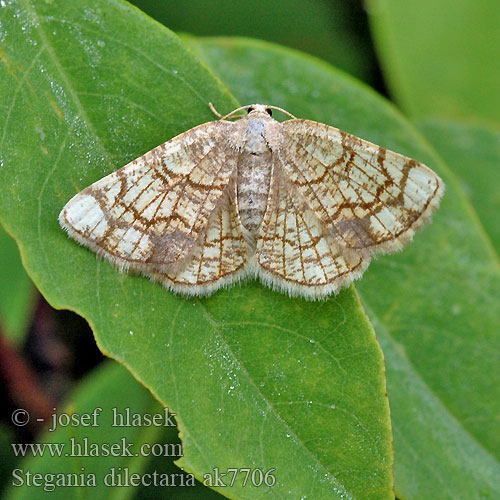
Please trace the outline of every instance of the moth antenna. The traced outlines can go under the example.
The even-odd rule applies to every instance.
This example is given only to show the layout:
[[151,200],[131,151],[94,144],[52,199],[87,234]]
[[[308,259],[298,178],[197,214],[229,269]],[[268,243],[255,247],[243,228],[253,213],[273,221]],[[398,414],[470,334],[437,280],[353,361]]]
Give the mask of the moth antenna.
[[[253,105],[248,105],[240,107],[223,116],[223,115],[216,110],[212,103],[209,103],[209,106],[213,113],[217,116],[222,120],[233,118],[233,115],[238,112],[247,109],[251,107]],[[242,116],[237,116],[234,118],[239,118]]]
[[223,115],[217,111],[212,102],[209,102],[208,104],[211,110],[217,117],[222,118],[223,118]]
[[287,111],[282,108],[276,106],[268,105],[267,107],[271,109],[273,109],[281,112],[287,115],[293,119],[297,119],[296,118],[294,115]]

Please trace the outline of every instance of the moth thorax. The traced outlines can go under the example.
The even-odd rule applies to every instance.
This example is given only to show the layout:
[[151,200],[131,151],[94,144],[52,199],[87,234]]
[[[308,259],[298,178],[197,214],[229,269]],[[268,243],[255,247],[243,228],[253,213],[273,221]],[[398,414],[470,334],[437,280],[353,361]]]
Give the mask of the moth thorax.
[[238,209],[241,221],[244,227],[252,234],[256,234],[261,225],[267,205],[269,194],[272,172],[272,155],[270,150],[266,149],[265,151],[257,153],[253,152],[244,152],[240,157],[238,168],[238,179],[237,183],[238,197]]

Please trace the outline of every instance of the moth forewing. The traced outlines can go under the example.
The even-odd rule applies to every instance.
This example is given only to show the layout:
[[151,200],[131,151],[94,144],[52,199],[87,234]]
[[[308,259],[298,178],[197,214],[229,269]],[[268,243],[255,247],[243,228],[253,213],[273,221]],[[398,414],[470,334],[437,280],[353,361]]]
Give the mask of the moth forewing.
[[291,181],[296,185],[327,230],[337,238],[345,247],[358,250],[365,255],[396,250],[412,238],[416,230],[428,221],[431,214],[438,206],[444,190],[443,182],[435,173],[423,164],[332,127],[307,120],[291,120],[283,124],[284,134],[283,152],[285,169]]
[[236,165],[237,153],[224,147],[228,123],[217,121],[202,125],[180,135],[150,151],[122,168],[93,184],[75,196],[63,209],[60,215],[61,224],[71,236],[117,265],[143,272],[162,271],[179,262],[185,260],[206,228],[208,220],[224,193]]

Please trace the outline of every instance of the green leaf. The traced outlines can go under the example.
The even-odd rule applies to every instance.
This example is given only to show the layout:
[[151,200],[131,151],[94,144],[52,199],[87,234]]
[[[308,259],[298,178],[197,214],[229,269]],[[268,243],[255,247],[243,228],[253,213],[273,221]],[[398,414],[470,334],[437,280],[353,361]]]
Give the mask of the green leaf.
[[473,117],[500,122],[500,101],[497,96],[500,85],[500,72],[496,63],[500,60],[500,13],[497,0],[482,0],[478,2],[467,0],[370,0],[368,4],[373,32],[386,79],[396,100],[407,113],[415,117],[435,115],[451,118],[464,118]]
[[135,5],[174,31],[186,32],[200,36],[246,36],[275,42],[311,53],[331,62],[361,79],[369,80],[376,62],[364,24],[359,21],[364,19],[363,14],[357,5],[340,0],[309,0],[306,7],[303,0],[274,0],[270,3],[259,0],[220,0],[208,3],[204,0],[191,0],[187,2],[172,0],[132,0]]
[[0,425],[0,496],[11,482],[12,471],[16,466],[18,459],[12,452],[11,444],[15,439],[14,433],[11,428],[2,422]]
[[400,254],[378,258],[356,285],[369,317],[374,325],[385,356],[394,433],[396,492],[403,499],[496,499],[500,490],[500,434],[497,429],[500,410],[500,359],[498,347],[500,340],[500,271],[497,258],[469,203],[453,174],[403,118],[383,99],[321,62],[285,49],[249,41],[229,39],[190,42],[242,102],[266,102],[283,107],[297,116],[329,123],[376,143],[423,161],[437,171],[445,180],[447,188],[442,205],[433,222]]
[[67,200],[79,190],[174,135],[213,117],[208,108],[210,100],[220,109],[233,109],[238,104],[225,88],[173,34],[121,1],[74,1],[63,6],[26,0],[7,4],[2,13],[4,63],[0,68],[0,90],[7,105],[0,110],[4,136],[0,174],[0,198],[0,217],[19,244],[28,273],[54,306],[71,308],[89,320],[102,351],[127,365],[152,393],[176,414],[185,454],[180,463],[201,478],[203,473],[242,467],[272,472],[277,482],[272,488],[240,486],[241,475],[233,488],[219,488],[233,498],[291,497],[377,499],[393,498],[391,434],[382,356],[370,325],[352,289],[321,303],[293,300],[254,283],[221,292],[206,300],[187,300],[167,292],[144,278],[118,274],[110,265],[68,239],[57,223],[57,215]]
[[0,224],[0,330],[14,343],[19,344],[24,338],[31,319],[30,311],[33,306],[34,291],[32,284],[25,271],[21,261],[17,247],[14,241],[5,231]]
[[[83,380],[71,394],[63,409],[58,409],[55,430],[53,416],[38,443],[44,450],[36,455],[29,453],[16,467],[8,482],[11,486],[6,493],[6,500],[37,499],[43,498],[60,499],[101,498],[140,499],[147,498],[146,492],[154,498],[167,498],[171,499],[196,498],[210,499],[221,498],[218,494],[198,484],[191,486],[180,486],[188,482],[188,476],[172,463],[180,449],[176,428],[170,426],[171,415],[118,363],[106,362]],[[77,484],[71,487],[57,487],[57,477],[49,474],[66,475],[65,484],[70,484],[69,474],[76,474]],[[128,485],[133,474],[138,474],[135,486]],[[145,419],[155,417],[157,425],[148,425]],[[169,481],[168,487],[160,486],[160,480]],[[34,484],[34,474],[39,474],[38,485]],[[165,455],[153,459],[152,453]],[[153,484],[145,487],[141,482]],[[153,475],[156,470],[156,487]]]
[[500,225],[497,218],[500,213],[500,191],[498,187],[498,183],[500,168],[500,133],[496,130],[477,125],[459,122],[452,122],[429,118],[418,122],[419,129],[451,167],[461,182],[462,188],[476,212],[494,247],[495,252],[500,256]]

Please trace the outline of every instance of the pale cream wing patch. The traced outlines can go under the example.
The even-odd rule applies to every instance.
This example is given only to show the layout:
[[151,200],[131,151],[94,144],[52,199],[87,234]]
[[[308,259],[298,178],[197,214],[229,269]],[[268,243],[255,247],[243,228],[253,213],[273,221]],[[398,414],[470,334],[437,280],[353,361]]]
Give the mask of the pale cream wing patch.
[[165,287],[187,295],[201,295],[208,294],[223,286],[242,278],[245,274],[249,250],[243,236],[238,213],[229,193],[225,193],[216,209],[212,214],[204,231],[186,259],[170,269],[161,272],[149,273],[152,278],[162,283]]
[[311,210],[298,190],[278,168],[276,172],[269,207],[264,217],[257,242],[255,260],[257,266],[256,272],[264,282],[293,295],[300,295],[312,298],[318,298],[337,291],[362,275],[370,260],[352,251],[343,256],[343,248],[325,229],[316,214]]
[[225,143],[233,123],[218,121],[201,125],[182,134],[150,151],[122,168],[91,185],[72,198],[61,211],[59,218],[61,224],[73,238],[107,258],[120,267],[128,267],[140,271],[161,270],[170,264],[184,259],[198,240],[225,190],[236,167],[236,152]]
[[283,146],[280,155],[285,173],[305,198],[308,204],[324,226],[344,246],[361,251],[366,255],[379,251],[387,252],[398,249],[411,238],[416,230],[430,219],[430,215],[438,206],[445,187],[440,178],[423,164],[363,140],[333,127],[307,120],[293,119],[283,123]]

